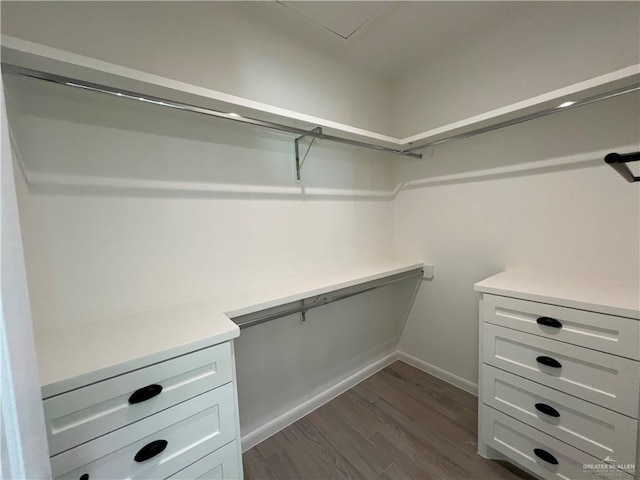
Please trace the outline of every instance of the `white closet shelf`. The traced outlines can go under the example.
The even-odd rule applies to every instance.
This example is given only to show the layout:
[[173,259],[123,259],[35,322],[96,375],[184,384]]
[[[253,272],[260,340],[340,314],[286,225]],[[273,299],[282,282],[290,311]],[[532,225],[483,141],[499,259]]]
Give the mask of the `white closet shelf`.
[[640,286],[636,283],[611,281],[595,278],[588,278],[566,277],[559,275],[540,272],[525,272],[507,270],[475,284],[474,289],[479,292],[534,301],[601,313],[636,319],[640,319]]
[[241,334],[239,328],[230,318],[253,313],[311,297],[420,269],[424,264],[395,261],[296,278],[260,287],[105,319],[35,333],[42,393],[44,398],[112,377],[137,368],[233,339]]
[[315,126],[322,126],[324,134],[340,136],[356,141],[373,142],[386,147],[397,148],[399,144],[397,138],[387,135],[271,105],[260,102],[118,65],[5,35],[2,35],[0,42],[2,46],[2,62],[21,67],[138,93],[145,95],[230,113],[311,131]]
[[609,93],[638,87],[640,83],[640,63],[628,67],[545,93],[499,108],[401,139],[402,144],[413,143],[417,146],[427,143],[438,142],[451,137],[464,136],[477,130],[485,130],[490,131],[492,127],[503,123],[520,122],[538,115],[574,107],[570,105],[559,107],[566,102],[576,102],[576,106],[581,106],[581,101]]
[[545,112],[553,111],[565,101],[579,101],[609,92],[638,86],[640,82],[640,63],[561,88],[477,115],[406,137],[398,137],[294,111],[148,73],[8,36],[3,35],[1,39],[3,63],[107,86],[163,99],[231,113],[268,122],[272,122],[309,131],[318,126],[322,127],[324,134],[395,149],[406,150],[411,142],[417,147],[451,137],[464,137],[478,130],[490,130],[492,126],[513,122]]

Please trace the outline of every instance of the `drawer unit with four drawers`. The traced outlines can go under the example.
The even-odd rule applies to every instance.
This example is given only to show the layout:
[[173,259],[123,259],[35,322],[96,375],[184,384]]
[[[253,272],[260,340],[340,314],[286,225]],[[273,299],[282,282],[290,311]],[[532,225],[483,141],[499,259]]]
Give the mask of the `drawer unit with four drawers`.
[[640,292],[636,287],[618,283],[596,282],[592,280],[567,279],[506,271],[476,284],[475,289],[483,294],[480,303],[479,431],[478,438],[479,453],[488,458],[507,459],[543,479],[634,478],[638,461],[638,420],[640,373]]

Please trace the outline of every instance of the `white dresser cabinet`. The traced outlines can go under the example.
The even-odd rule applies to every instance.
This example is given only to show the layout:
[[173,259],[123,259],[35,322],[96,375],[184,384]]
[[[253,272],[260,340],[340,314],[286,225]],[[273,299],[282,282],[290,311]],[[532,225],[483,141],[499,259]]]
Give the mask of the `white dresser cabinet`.
[[640,376],[640,291],[633,285],[510,272],[503,272],[474,285],[483,295],[480,303],[479,454],[489,458],[507,459],[544,479],[633,478],[638,460],[638,419]]
[[222,344],[196,351],[45,399],[44,408],[49,440],[53,477],[63,479],[144,479],[189,478],[189,471],[198,472],[197,464],[203,464],[200,473],[190,478],[238,479],[241,471],[238,443],[237,410],[230,341]]
[[231,340],[239,334],[239,328],[225,317],[213,315],[206,309],[189,310],[183,306],[144,313],[97,323],[72,326],[37,337],[44,409],[53,478],[84,480],[194,478],[236,480],[242,479],[242,469],[233,344]]

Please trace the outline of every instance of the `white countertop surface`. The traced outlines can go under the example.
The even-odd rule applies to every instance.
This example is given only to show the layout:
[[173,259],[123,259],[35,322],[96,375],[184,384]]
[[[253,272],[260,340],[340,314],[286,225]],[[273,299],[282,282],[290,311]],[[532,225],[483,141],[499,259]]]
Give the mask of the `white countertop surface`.
[[54,395],[202,348],[224,342],[239,336],[240,329],[230,318],[262,310],[320,294],[420,268],[422,263],[388,262],[386,263],[293,279],[261,287],[129,314],[42,332],[35,332],[42,393],[44,398]]
[[475,284],[474,289],[480,292],[523,299],[625,317],[636,319],[640,319],[640,288],[637,283],[609,281],[591,278],[563,276],[552,274],[512,271],[507,270],[490,277]]

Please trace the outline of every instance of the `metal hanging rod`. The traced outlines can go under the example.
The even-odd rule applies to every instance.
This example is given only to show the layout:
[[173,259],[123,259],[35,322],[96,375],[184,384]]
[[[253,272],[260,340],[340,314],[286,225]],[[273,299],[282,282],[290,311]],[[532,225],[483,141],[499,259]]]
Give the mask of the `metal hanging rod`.
[[153,96],[115,88],[104,85],[93,83],[4,63],[2,63],[2,72],[37,79],[53,83],[111,95],[157,105],[206,115],[283,132],[345,144],[413,158],[422,158],[422,154],[416,153],[411,149],[397,149],[326,134],[316,127],[312,131],[244,116],[234,113],[230,113],[165,99]]
[[293,302],[252,313],[231,318],[241,329],[293,314],[298,313],[302,314],[302,324],[305,320],[305,315],[308,310],[341,300],[411,278],[421,278],[423,275],[423,268],[421,267],[416,269],[363,283],[355,286],[341,289],[328,293],[306,298]]
[[412,150],[418,150],[443,144],[471,137],[528,121],[556,113],[583,106],[640,90],[640,83],[601,93],[573,102],[567,102],[567,105],[559,106],[554,107],[500,122],[466,132],[449,136],[438,140],[419,143],[413,146]]
[[[452,135],[436,140],[413,144],[408,149],[397,149],[326,134],[319,127],[309,130],[257,119],[236,114],[169,100],[89,82],[77,80],[67,77],[8,64],[2,63],[3,72],[97,92],[158,105],[206,115],[293,134],[300,135],[295,141],[297,148],[299,140],[305,137],[310,137],[389,153],[412,158],[422,158],[422,154],[415,151],[460,140],[507,127],[571,109],[583,106],[640,90],[640,83],[635,84],[605,92],[564,105],[550,108],[461,133]],[[298,154],[296,159],[297,165],[296,174],[299,181],[301,163]]]

